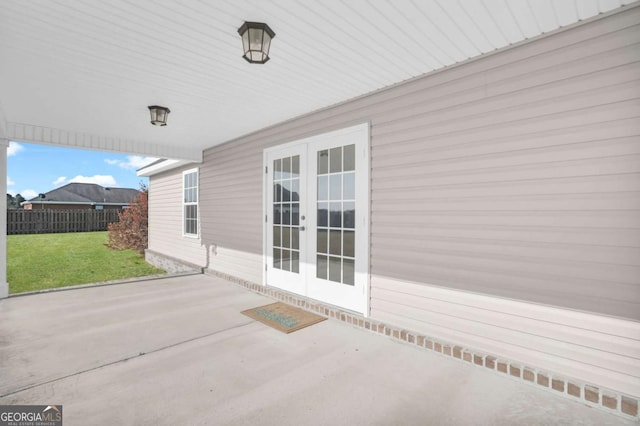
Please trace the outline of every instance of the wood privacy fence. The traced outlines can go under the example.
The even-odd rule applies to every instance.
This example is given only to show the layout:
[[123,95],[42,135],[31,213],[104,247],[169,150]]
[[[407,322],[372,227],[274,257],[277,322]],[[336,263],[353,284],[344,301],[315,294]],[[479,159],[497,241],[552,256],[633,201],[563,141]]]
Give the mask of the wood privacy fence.
[[59,233],[100,231],[106,231],[108,223],[118,222],[118,209],[93,210],[89,209],[83,210],[66,210],[41,209],[36,210],[7,210],[7,235],[22,234]]

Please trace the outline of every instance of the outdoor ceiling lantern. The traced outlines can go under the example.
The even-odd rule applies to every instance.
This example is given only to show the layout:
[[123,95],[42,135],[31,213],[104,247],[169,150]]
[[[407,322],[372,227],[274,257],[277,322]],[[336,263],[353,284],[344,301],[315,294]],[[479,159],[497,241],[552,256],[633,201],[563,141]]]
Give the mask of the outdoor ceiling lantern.
[[150,113],[151,119],[151,124],[158,126],[166,126],[167,118],[170,112],[169,108],[164,107],[160,106],[149,106]]
[[269,52],[271,41],[275,36],[275,34],[267,24],[256,22],[244,22],[237,32],[242,36],[243,49],[244,53],[243,57],[250,63],[265,64],[269,59]]

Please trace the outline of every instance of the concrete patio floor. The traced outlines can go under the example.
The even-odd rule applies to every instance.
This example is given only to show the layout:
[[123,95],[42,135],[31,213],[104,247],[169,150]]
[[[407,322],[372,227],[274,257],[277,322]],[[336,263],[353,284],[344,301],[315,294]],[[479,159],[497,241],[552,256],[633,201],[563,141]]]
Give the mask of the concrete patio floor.
[[200,424],[329,425],[411,424],[458,425],[569,424],[606,425],[634,423],[497,374],[331,320],[287,335],[241,315],[240,311],[273,301],[225,281],[211,276],[198,275],[17,297],[0,301],[0,405],[27,404],[63,404],[64,425],[196,425]]

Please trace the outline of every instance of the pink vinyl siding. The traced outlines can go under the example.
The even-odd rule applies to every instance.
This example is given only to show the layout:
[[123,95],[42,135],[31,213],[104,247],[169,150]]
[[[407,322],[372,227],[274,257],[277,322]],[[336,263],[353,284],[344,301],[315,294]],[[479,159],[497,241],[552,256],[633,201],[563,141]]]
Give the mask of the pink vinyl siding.
[[375,288],[377,277],[387,277],[627,317],[640,318],[640,142],[639,106],[640,85],[639,8],[634,9],[605,18],[376,93],[290,121],[206,151],[202,173],[203,243],[252,255],[252,264],[222,262],[222,271],[233,275],[238,267],[246,269],[242,275],[260,278],[262,265],[255,256],[262,254],[262,149],[362,121],[371,121],[371,271]]

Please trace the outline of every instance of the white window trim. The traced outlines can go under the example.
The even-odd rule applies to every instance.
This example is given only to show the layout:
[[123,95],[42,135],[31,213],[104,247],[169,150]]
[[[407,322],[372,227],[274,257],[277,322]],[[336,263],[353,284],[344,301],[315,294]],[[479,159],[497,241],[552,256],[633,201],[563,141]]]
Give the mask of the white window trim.
[[[200,239],[200,218],[199,202],[200,198],[199,193],[200,186],[199,181],[199,168],[192,168],[182,172],[181,200],[182,218],[182,237],[189,238]],[[192,173],[197,173],[196,185],[197,202],[193,203],[186,203],[184,199],[185,183],[186,175],[190,174]],[[185,207],[188,205],[196,205],[197,213],[197,233],[193,234],[187,233],[185,228]]]

